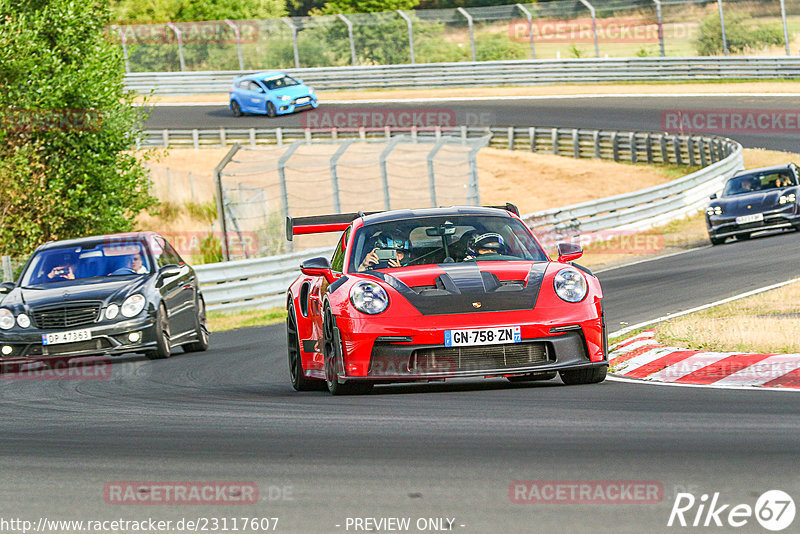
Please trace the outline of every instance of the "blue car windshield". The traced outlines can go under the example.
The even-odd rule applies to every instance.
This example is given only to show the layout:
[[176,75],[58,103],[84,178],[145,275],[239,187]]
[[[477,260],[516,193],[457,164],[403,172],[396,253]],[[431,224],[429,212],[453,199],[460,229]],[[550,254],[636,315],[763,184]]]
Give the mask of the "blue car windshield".
[[726,184],[723,192],[723,196],[728,196],[755,192],[798,185],[794,175],[790,170],[782,170],[760,173],[752,173],[734,177],[729,180]]
[[453,215],[449,216],[423,217],[371,224],[361,227],[355,235],[349,270],[353,272],[375,269],[455,262],[490,261],[547,261],[548,257],[535,240],[527,227],[516,218],[502,216]]
[[269,90],[274,90],[286,87],[299,85],[300,83],[296,80],[289,76],[285,76],[280,78],[270,79],[264,80],[263,82]]
[[142,243],[135,241],[118,241],[86,244],[68,247],[48,248],[37,253],[22,276],[21,285],[26,287],[45,284],[97,277],[109,277],[127,275],[141,275],[150,273],[151,267]]

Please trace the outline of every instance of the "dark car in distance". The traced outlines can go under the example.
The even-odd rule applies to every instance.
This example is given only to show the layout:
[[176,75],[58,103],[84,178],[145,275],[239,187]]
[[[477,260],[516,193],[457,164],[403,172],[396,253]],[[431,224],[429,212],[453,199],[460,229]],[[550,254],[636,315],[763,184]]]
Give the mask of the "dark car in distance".
[[151,359],[167,358],[178,345],[188,352],[207,350],[208,340],[204,302],[194,271],[162,236],[152,232],[142,232],[91,237],[46,243],[38,248],[29,258],[16,282],[3,283],[0,288],[0,370],[5,372],[17,370],[25,363],[99,355],[116,355],[126,353],[143,353]]
[[706,210],[706,222],[710,240],[713,245],[721,244],[729,237],[735,237],[739,240],[749,239],[754,232],[769,230],[792,229],[800,229],[800,204],[798,204],[800,174],[795,164],[791,163],[785,165],[773,166],[741,171],[727,181],[720,196],[712,195],[711,202]]

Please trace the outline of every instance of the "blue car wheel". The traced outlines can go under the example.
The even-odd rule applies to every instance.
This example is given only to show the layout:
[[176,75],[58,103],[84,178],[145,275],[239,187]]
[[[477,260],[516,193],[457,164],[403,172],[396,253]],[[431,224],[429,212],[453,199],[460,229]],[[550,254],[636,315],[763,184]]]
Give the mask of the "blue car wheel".
[[230,106],[231,110],[234,117],[239,117],[243,114],[240,106],[238,102],[234,100],[232,100]]

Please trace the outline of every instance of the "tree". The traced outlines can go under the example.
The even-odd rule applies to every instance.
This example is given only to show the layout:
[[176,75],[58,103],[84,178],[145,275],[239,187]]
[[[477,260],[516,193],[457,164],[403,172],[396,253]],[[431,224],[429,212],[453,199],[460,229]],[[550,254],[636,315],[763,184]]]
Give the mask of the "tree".
[[149,179],[146,171],[130,150],[141,130],[143,115],[123,88],[124,66],[120,48],[109,42],[104,29],[109,16],[106,4],[99,0],[0,0],[0,109],[0,250],[4,254],[25,255],[43,241],[132,230],[137,213],[156,202],[149,194]]
[[111,0],[112,19],[120,23],[188,22],[197,21],[256,19],[276,18],[286,14],[286,0],[151,0],[144,2],[140,0]]

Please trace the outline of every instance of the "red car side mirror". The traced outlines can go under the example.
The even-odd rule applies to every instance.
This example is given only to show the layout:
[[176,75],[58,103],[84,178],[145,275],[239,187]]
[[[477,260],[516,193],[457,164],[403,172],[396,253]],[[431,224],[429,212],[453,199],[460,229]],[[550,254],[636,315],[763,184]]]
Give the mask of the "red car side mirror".
[[581,246],[573,243],[559,243],[557,246],[558,257],[557,261],[563,263],[564,263],[576,260],[583,255],[583,250]]
[[333,274],[328,258],[322,257],[317,257],[302,262],[300,267],[302,273],[308,276],[323,276],[329,284],[334,282],[336,278]]

